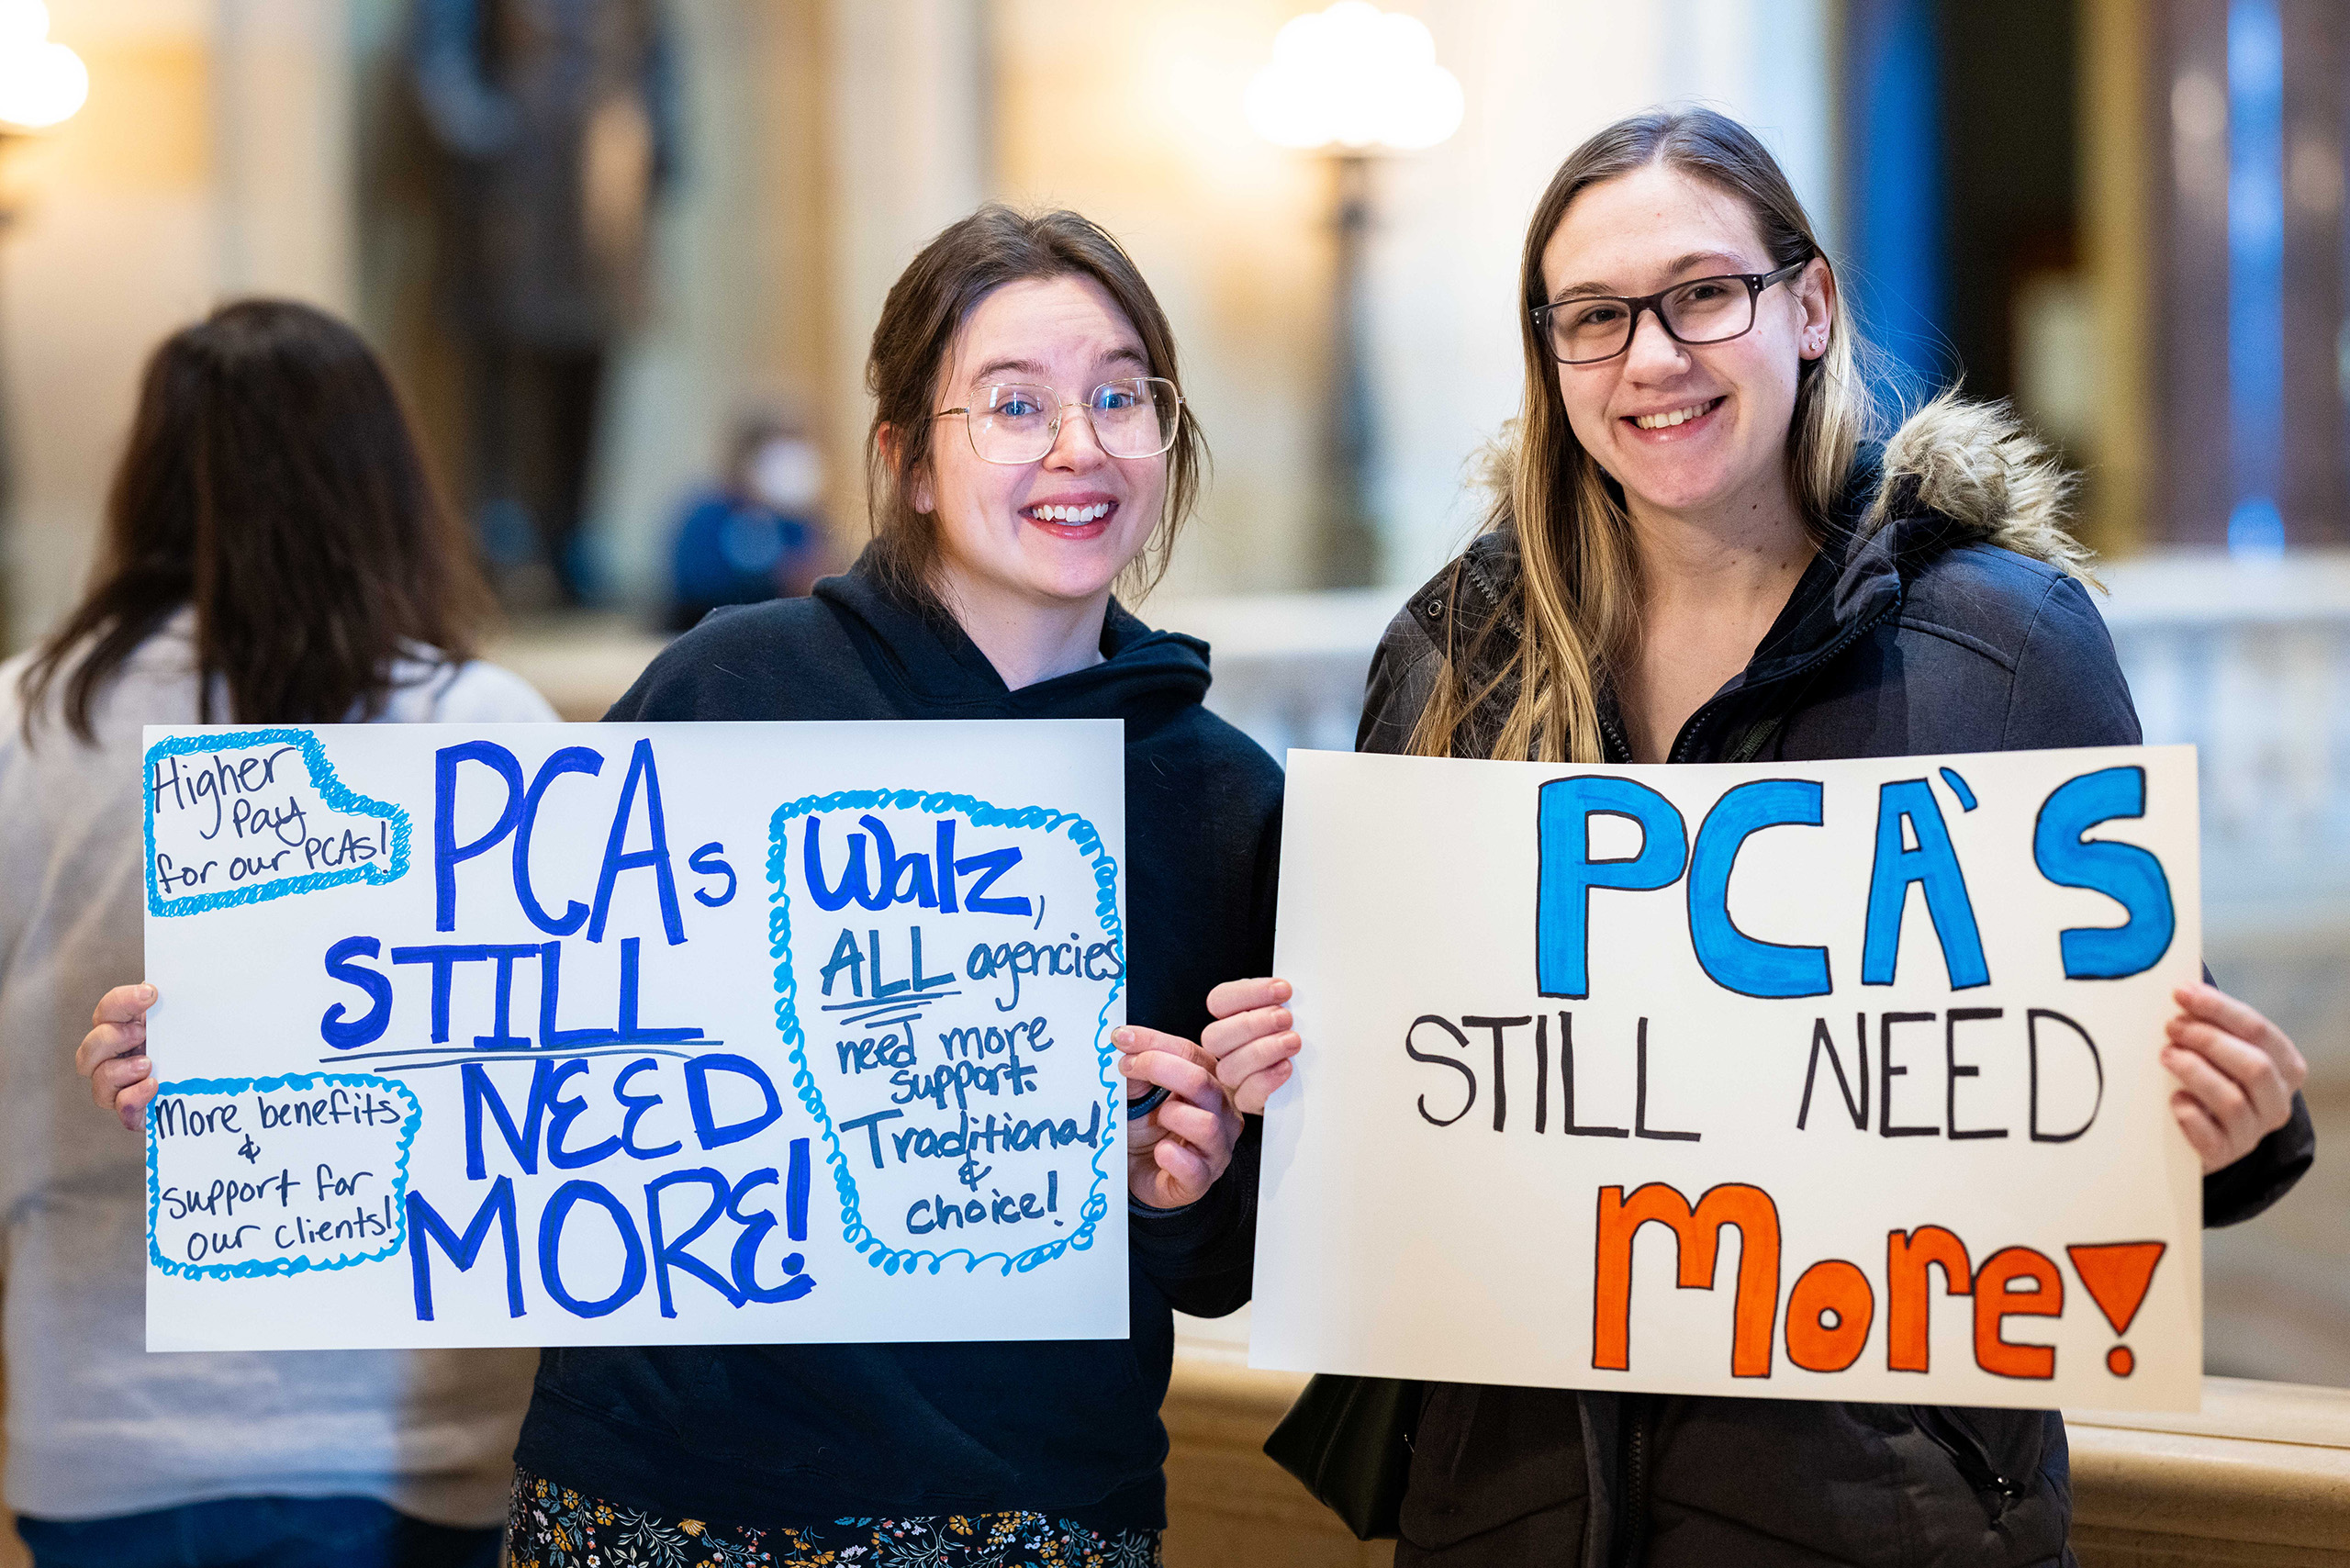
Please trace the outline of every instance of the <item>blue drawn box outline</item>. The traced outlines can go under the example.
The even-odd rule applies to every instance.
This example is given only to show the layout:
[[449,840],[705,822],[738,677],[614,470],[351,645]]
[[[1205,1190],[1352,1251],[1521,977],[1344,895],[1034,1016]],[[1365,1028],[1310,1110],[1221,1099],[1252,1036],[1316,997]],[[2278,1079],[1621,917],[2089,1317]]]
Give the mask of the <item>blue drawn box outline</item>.
[[[148,748],[143,761],[142,797],[146,861],[144,875],[149,913],[162,917],[181,916],[306,892],[362,880],[380,884],[396,880],[408,870],[411,823],[406,809],[355,793],[341,781],[314,732],[295,727],[274,727],[168,737]],[[160,758],[270,745],[289,744],[301,752],[313,788],[330,810],[349,815],[368,816],[390,821],[392,843],[389,869],[367,864],[166,900],[157,887],[153,768]]]
[[172,1094],[269,1092],[284,1089],[304,1092],[319,1085],[382,1088],[397,1092],[408,1104],[397,1147],[397,1165],[391,1180],[397,1227],[388,1245],[380,1250],[327,1260],[304,1257],[255,1260],[230,1265],[185,1263],[164,1257],[154,1240],[160,1211],[159,1140],[150,1127],[147,1150],[149,1254],[151,1263],[173,1277],[226,1279],[294,1275],[316,1269],[337,1270],[396,1256],[406,1247],[406,1187],[409,1150],[421,1124],[421,1104],[405,1082],[373,1075],[335,1073],[291,1074],[264,1079],[243,1078],[184,1080],[158,1085],[156,1101]]
[[[1001,808],[963,794],[941,791],[869,790],[805,797],[778,808],[771,819],[767,871],[771,885],[771,956],[779,961],[776,969],[778,1026],[793,1066],[792,1087],[822,1132],[844,1214],[845,1238],[855,1250],[885,1273],[911,1272],[926,1261],[934,1276],[949,1259],[963,1258],[968,1274],[985,1263],[1002,1262],[1002,1273],[1027,1272],[1071,1249],[1091,1249],[1098,1223],[1108,1212],[1106,1158],[1113,1152],[1125,1103],[1124,1081],[1111,1070],[1116,1052],[1109,1041],[1110,1012],[1124,991],[1124,932],[1117,908],[1117,867],[1091,823],[1079,814],[1039,807]],[[1079,1210],[1081,1223],[1077,1232],[1018,1253],[894,1248],[873,1234],[863,1219],[856,1183],[806,1054],[806,1039],[797,1018],[797,981],[792,969],[787,873],[789,822],[811,812],[878,808],[960,813],[970,824],[1056,832],[1067,829],[1069,840],[1091,859],[1098,891],[1095,913],[1104,935],[1115,945],[1122,967],[1098,1014],[1095,1048],[1106,1114],[1104,1136],[1091,1161],[1095,1180]]]

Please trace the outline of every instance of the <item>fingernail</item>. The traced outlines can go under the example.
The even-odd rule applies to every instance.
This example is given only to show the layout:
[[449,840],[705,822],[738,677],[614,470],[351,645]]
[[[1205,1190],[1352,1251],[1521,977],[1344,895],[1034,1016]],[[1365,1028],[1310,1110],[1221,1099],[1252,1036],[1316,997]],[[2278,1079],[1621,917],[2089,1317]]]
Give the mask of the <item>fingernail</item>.
[[149,1002],[153,1001],[157,993],[155,988],[151,984],[142,983],[139,988],[139,991],[142,999]]
[[1271,992],[1276,1002],[1285,1002],[1292,996],[1293,991],[1290,983],[1284,980],[1276,980],[1271,989]]
[[1113,1031],[1113,1042],[1122,1047],[1133,1044],[1133,1034],[1131,1029],[1123,1026]]

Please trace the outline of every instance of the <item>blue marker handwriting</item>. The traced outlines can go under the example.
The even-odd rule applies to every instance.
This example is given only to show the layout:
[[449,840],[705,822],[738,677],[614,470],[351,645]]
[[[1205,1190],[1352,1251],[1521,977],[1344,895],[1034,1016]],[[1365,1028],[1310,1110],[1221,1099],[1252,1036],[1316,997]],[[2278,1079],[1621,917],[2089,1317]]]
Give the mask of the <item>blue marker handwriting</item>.
[[[803,1058],[775,1058],[770,1042],[716,1039],[698,1017],[680,948],[740,888],[730,848],[675,814],[654,739],[564,746],[532,765],[498,742],[474,739],[440,748],[433,758],[432,932],[333,931],[319,951],[319,1060],[424,1080],[464,1128],[464,1166],[422,1174],[382,1212],[403,1236],[419,1320],[446,1312],[453,1291],[517,1317],[549,1312],[592,1319],[643,1301],[670,1317],[695,1302],[747,1310],[800,1301],[820,1288],[817,1249],[856,1240],[857,1216],[811,1215],[815,1143],[805,1132],[815,1081]],[[912,812],[878,794],[844,812],[808,812],[792,844],[805,912],[841,921],[806,951],[807,1044],[837,1092],[868,1084],[894,1168],[918,1162],[937,1179],[889,1199],[906,1240],[975,1230],[1044,1233],[1009,1248],[1042,1258],[1099,1221],[1123,1087],[1106,1069],[1106,1038],[1085,1041],[1083,1070],[1048,1094],[1058,1018],[1098,1033],[1125,969],[1112,893],[1093,859],[1024,834],[1034,817],[989,822],[981,810]],[[173,1199],[237,1241],[226,1210],[271,1202],[263,1173]],[[541,826],[554,801],[572,846],[588,820],[600,853],[565,857]],[[845,1109],[836,1137],[868,1125]],[[1005,1242],[964,1250],[1008,1258]]]
[[785,806],[771,820],[767,862],[778,1025],[799,1068],[793,1088],[818,1121],[850,1244],[885,1275],[958,1267],[1023,1273],[1091,1244],[1108,1205],[1124,1093],[1107,1036],[1125,973],[1114,866],[1089,822],[1066,811],[1000,807],[964,795],[868,790],[810,798]]
[[[1533,825],[1538,862],[1533,988],[1546,1003],[1416,1016],[1391,1047],[1425,1071],[1412,1079],[1417,1120],[1428,1127],[1572,1138],[1701,1141],[1707,1131],[1676,1114],[1675,1072],[1699,1071],[1707,1042],[1675,1041],[1646,1014],[1600,1031],[1581,1010],[1555,1004],[1593,999],[1595,899],[1679,895],[1696,966],[1718,988],[1758,1000],[1820,999],[1836,991],[1831,944],[1772,944],[1740,931],[1729,912],[1729,882],[1741,851],[1758,833],[1830,828],[1822,782],[1798,778],[1747,779],[1724,788],[1693,833],[1681,809],[1657,789],[1621,774],[1583,774],[1540,784]],[[1978,913],[1950,824],[1981,802],[1955,768],[1937,770],[1953,812],[1926,776],[1877,786],[1869,861],[1856,972],[1861,988],[1891,987],[1901,970],[1907,910],[1920,904],[1936,954],[1905,978],[1945,992],[1949,1004],[1889,1011],[1863,1004],[1837,1015],[1807,1008],[1754,1014],[1752,1045],[1799,1070],[1784,1103],[1742,1107],[1741,1116],[1787,1120],[1810,1136],[2071,1144],[2095,1126],[2104,1098],[2104,1058],[2092,1034],[2054,994],[2018,996],[1994,989]],[[2125,765],[2065,778],[2041,801],[2028,842],[2012,846],[2048,883],[2100,893],[2120,910],[2119,924],[2051,928],[2044,936],[2065,984],[2143,975],[2168,954],[2178,925],[2167,874],[2154,851],[2093,831],[2146,814],[2145,769]],[[1595,853],[1593,823],[1613,817],[1630,828],[1630,853]]]
[[272,728],[171,737],[151,747],[145,759],[144,821],[149,911],[160,916],[182,915],[319,890],[352,881],[389,882],[405,873],[410,825],[404,811],[352,791],[339,780],[316,735],[308,730]]
[[[1768,943],[1740,931],[1727,906],[1730,876],[1741,849],[1758,832],[1824,827],[1821,784],[1800,778],[1751,780],[1729,788],[1707,812],[1693,839],[1680,810],[1659,790],[1620,775],[1582,775],[1546,782],[1539,789],[1536,828],[1539,865],[1536,954],[1539,994],[1547,998],[1583,999],[1591,995],[1589,952],[1595,893],[1659,893],[1686,879],[1686,926],[1691,946],[1707,978],[1725,990],[1757,998],[1818,997],[1834,991],[1830,946]],[[2096,826],[2144,814],[2143,768],[2102,768],[2059,784],[2042,806],[2031,850],[2034,866],[2051,882],[2100,892],[2120,907],[2121,924],[2052,932],[2067,979],[2121,979],[2150,969],[2168,950],[2177,922],[2168,881],[2158,858],[2143,847],[2087,836]],[[1968,991],[1991,983],[1976,913],[1943,809],[1929,779],[1887,780],[1879,789],[1859,973],[1864,986],[1891,986],[1899,969],[1909,891],[1919,890],[1950,991]],[[1595,856],[1589,828],[1595,817],[1620,818],[1634,825],[1640,847],[1628,857]],[[1940,774],[1963,812],[1974,809],[1974,794],[1946,767]]]
[[149,1195],[151,1260],[166,1272],[198,1278],[239,1278],[345,1268],[394,1256],[406,1239],[403,1215],[409,1148],[422,1119],[418,1099],[403,1083],[373,1075],[332,1073],[276,1078],[173,1081],[162,1085],[150,1108]]

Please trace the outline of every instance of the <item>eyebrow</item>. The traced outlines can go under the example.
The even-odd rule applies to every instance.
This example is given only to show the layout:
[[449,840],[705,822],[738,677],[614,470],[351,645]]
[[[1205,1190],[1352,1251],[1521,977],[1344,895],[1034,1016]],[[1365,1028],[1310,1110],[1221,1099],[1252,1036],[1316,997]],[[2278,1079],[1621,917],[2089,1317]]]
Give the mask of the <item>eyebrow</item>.
[[1041,376],[1046,374],[1043,366],[1035,362],[1017,359],[999,358],[980,367],[972,374],[970,383],[975,386],[984,383],[1006,372],[1028,375]]
[[[980,386],[1007,372],[1042,379],[1048,374],[1045,366],[1035,361],[1000,357],[981,366],[971,375],[969,386]],[[1149,367],[1147,356],[1136,347],[1123,345],[1101,356],[1096,364],[1117,364],[1137,365],[1147,371]]]
[[[1728,252],[1699,252],[1685,254],[1673,261],[1665,270],[1669,275],[1677,274],[1701,263],[1723,263],[1734,268],[1744,266],[1744,258]],[[1571,286],[1552,297],[1558,299],[1584,295],[1597,295],[1620,297],[1617,290],[1606,282],[1585,282]]]

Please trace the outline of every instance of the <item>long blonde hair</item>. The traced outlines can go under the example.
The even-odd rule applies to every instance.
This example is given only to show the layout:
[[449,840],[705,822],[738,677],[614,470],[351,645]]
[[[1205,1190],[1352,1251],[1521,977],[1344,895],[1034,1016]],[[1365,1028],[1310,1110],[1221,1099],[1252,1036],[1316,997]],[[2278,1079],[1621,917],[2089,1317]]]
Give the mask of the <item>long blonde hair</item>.
[[[1617,122],[1590,138],[1561,165],[1534,212],[1522,254],[1519,320],[1526,377],[1523,408],[1491,455],[1493,500],[1485,523],[1515,544],[1519,562],[1502,605],[1458,645],[1450,631],[1433,692],[1407,743],[1412,754],[1591,762],[1603,757],[1598,703],[1602,670],[1633,647],[1639,626],[1641,582],[1623,494],[1576,439],[1567,419],[1554,360],[1533,312],[1547,302],[1541,255],[1574,198],[1590,186],[1658,162],[1740,196],[1751,211],[1774,269],[1824,253],[1809,218],[1776,161],[1747,127],[1709,109],[1649,111]],[[1874,411],[1856,374],[1857,337],[1841,290],[1835,293],[1826,352],[1800,365],[1786,454],[1795,501],[1807,529],[1824,542],[1831,510]],[[1516,648],[1499,660],[1481,655],[1503,651],[1494,639],[1516,637]],[[1453,592],[1448,627],[1460,626],[1460,598]],[[1474,722],[1498,708],[1500,723]]]

